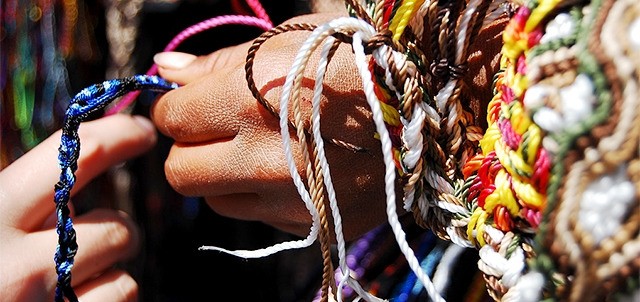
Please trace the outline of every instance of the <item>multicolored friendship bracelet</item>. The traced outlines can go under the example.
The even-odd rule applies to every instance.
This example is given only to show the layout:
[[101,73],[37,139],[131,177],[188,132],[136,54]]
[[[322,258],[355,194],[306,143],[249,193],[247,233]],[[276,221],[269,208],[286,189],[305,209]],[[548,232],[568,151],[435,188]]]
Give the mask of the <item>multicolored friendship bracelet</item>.
[[[569,301],[604,300],[638,290],[640,263],[640,94],[640,5],[634,0],[598,0],[582,2],[555,0],[541,0],[520,2],[479,0],[461,1],[382,1],[365,1],[364,7],[355,1],[345,1],[351,16],[308,28],[312,32],[301,48],[283,86],[279,111],[257,96],[258,101],[279,117],[287,164],[294,182],[314,221],[308,238],[253,251],[230,251],[214,247],[203,247],[243,257],[262,257],[285,249],[305,247],[326,234],[326,211],[333,215],[338,255],[338,274],[328,276],[326,262],[320,299],[327,300],[330,294],[326,284],[337,284],[335,294],[339,301],[346,292],[373,302],[380,299],[360,284],[358,268],[348,256],[337,203],[320,128],[320,101],[322,82],[336,43],[350,43],[384,156],[387,211],[391,231],[414,276],[408,277],[401,292],[406,295],[419,280],[433,301],[444,301],[429,275],[439,258],[448,258],[439,251],[428,257],[422,248],[414,253],[396,213],[395,181],[403,185],[404,210],[411,212],[419,226],[430,229],[439,237],[462,248],[478,248],[478,269],[482,272],[489,295],[496,301],[537,301],[545,299]],[[70,286],[70,272],[75,252],[75,237],[66,205],[73,182],[79,146],[77,129],[81,120],[105,104],[111,95],[122,95],[126,90],[151,89],[165,91],[176,87],[157,78],[136,76],[131,80],[110,80],[80,93],[69,110],[60,150],[61,180],[56,189],[60,242],[56,258],[60,284],[55,296],[75,297]],[[322,48],[312,102],[311,128],[306,133],[301,120],[288,121],[289,101],[298,116],[300,80],[313,51]],[[493,76],[492,93],[486,98],[472,86],[476,70],[469,70],[475,54],[495,41],[501,48],[495,70],[484,70]],[[306,180],[299,174],[292,153],[290,126],[294,125],[306,161]],[[362,249],[367,248],[375,238],[366,237]],[[367,252],[356,249],[351,256],[361,257]]]
[[146,90],[158,92],[164,92],[177,88],[177,84],[168,82],[156,76],[137,75],[131,77],[110,80],[90,86],[82,90],[71,100],[66,113],[63,127],[58,159],[61,172],[59,180],[55,187],[54,199],[56,206],[57,223],[56,228],[59,238],[54,259],[58,276],[55,294],[55,301],[63,302],[65,297],[72,301],[78,301],[77,297],[71,285],[71,270],[74,264],[74,260],[78,247],[76,241],[76,236],[68,205],[71,191],[75,183],[75,172],[78,167],[78,159],[80,155],[80,140],[78,132],[81,123],[91,118],[93,114],[103,109],[112,101],[128,92],[140,90]]
[[[55,256],[56,269],[58,279],[55,296],[55,301],[64,301],[64,296],[73,301],[78,301],[71,285],[71,270],[77,247],[72,221],[69,215],[68,203],[71,190],[75,182],[75,174],[80,148],[80,141],[77,133],[80,123],[90,118],[92,113],[104,110],[107,116],[121,111],[132,103],[142,90],[164,92],[179,87],[174,83],[170,83],[161,78],[156,76],[157,67],[154,63],[146,74],[111,80],[85,88],[72,99],[66,111],[61,145],[59,151],[59,163],[62,170],[60,180],[55,187],[55,194],[56,210],[58,219],[57,230],[59,241]],[[196,34],[221,25],[234,24],[258,27],[267,30],[273,27],[271,20],[258,0],[246,0],[249,7],[256,16],[242,15],[227,15],[215,17],[198,23],[182,31],[168,43],[163,51],[172,51],[186,39]],[[120,102],[109,108],[108,105],[121,96]]]
[[[354,9],[355,17],[376,29],[373,33],[366,24],[338,19],[317,28],[302,48],[286,84],[280,107],[287,102],[297,76],[306,66],[305,57],[328,35],[339,33],[350,36],[367,98],[371,106],[387,167],[394,165],[405,189],[405,210],[413,212],[417,221],[443,238],[462,246],[479,248],[478,267],[484,274],[489,293],[496,300],[536,301],[540,299],[572,300],[603,299],[638,289],[639,252],[639,229],[638,216],[640,188],[637,175],[639,137],[637,130],[638,113],[637,98],[639,9],[632,1],[596,1],[578,4],[571,1],[541,0],[515,4],[507,1],[444,2],[440,1],[367,1],[370,18],[360,17],[362,10]],[[486,125],[468,86],[470,73],[467,62],[478,46],[473,43],[482,30],[489,31],[494,24],[501,34],[499,67],[495,70],[493,99],[478,100],[486,105]],[[394,175],[386,173],[386,180],[389,222],[412,269],[421,276],[395,215]],[[390,35],[391,41],[366,50],[372,55],[367,70],[362,69],[364,57],[358,54],[377,35]],[[431,281],[422,274],[421,281],[427,286]],[[286,149],[292,148],[283,131]],[[350,9],[358,6],[351,1],[346,1]],[[432,299],[439,300],[437,293],[429,292]],[[605,34],[615,33],[613,40]]]

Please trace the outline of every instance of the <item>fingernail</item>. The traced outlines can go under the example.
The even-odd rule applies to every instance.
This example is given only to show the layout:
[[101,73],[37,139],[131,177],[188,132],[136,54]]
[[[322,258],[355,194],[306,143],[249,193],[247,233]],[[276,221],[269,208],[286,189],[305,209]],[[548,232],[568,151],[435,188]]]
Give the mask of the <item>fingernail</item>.
[[140,116],[133,116],[135,122],[144,130],[151,135],[151,134],[155,134],[155,127],[152,122],[148,119],[144,117]]
[[191,54],[179,52],[162,52],[154,55],[153,59],[155,64],[156,64],[160,67],[168,69],[181,69],[187,66],[197,58],[197,56]]

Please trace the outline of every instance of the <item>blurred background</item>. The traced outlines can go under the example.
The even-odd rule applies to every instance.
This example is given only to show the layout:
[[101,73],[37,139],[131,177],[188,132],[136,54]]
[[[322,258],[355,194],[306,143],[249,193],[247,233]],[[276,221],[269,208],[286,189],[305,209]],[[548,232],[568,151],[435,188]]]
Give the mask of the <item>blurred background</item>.
[[[161,50],[182,30],[198,22],[217,16],[231,14],[253,14],[244,0],[1,0],[2,26],[0,30],[0,86],[2,90],[0,106],[2,136],[0,142],[1,168],[5,167],[59,128],[69,100],[84,87],[110,79],[144,73],[151,67],[153,55]],[[310,301],[321,281],[321,260],[318,247],[279,253],[262,259],[245,260],[216,252],[196,250],[203,245],[213,245],[231,249],[252,249],[265,247],[281,241],[297,239],[260,223],[227,219],[216,214],[199,198],[186,198],[174,192],[165,180],[163,165],[172,141],[160,134],[157,146],[146,154],[112,169],[84,189],[73,200],[78,214],[96,207],[116,208],[129,212],[142,230],[143,249],[136,259],[124,265],[139,282],[141,289],[141,301],[213,301],[230,299],[245,301]],[[261,33],[261,29],[239,25],[223,25],[198,34],[184,41],[177,50],[201,55],[255,38]],[[310,10],[306,1],[274,0],[261,2],[274,24]],[[148,116],[150,107],[157,95],[144,91],[125,113]]]
[[[107,80],[145,73],[152,66],[152,56],[163,50],[172,39],[187,27],[213,17],[234,14],[252,15],[252,11],[243,0],[0,0],[0,127],[2,131],[0,142],[0,169],[5,167],[61,127],[65,111],[70,99],[83,88]],[[173,141],[159,134],[158,144],[150,152],[111,169],[81,191],[72,200],[78,214],[100,207],[119,209],[128,212],[135,220],[142,231],[142,250],[136,258],[123,265],[140,284],[140,301],[312,301],[320,288],[323,264],[318,243],[305,249],[286,251],[260,259],[243,259],[211,251],[198,251],[199,247],[205,245],[234,249],[258,249],[285,241],[299,239],[260,223],[225,218],[212,211],[201,198],[186,198],[175,192],[166,182],[163,165]],[[391,229],[387,225],[372,231],[371,242],[356,265],[362,265],[361,279],[368,289],[381,297],[397,297],[404,284],[414,284],[415,279],[397,246]],[[453,281],[446,292],[447,301],[489,301],[482,276],[477,269],[477,251],[468,248],[450,268]],[[262,31],[257,28],[239,25],[223,25],[195,35],[182,42],[176,50],[201,55],[256,38]],[[263,0],[262,4],[274,25],[296,15],[336,9],[335,3],[345,5],[342,1]],[[405,217],[404,222],[411,247],[422,252],[423,259],[430,263],[439,258],[447,244]],[[150,108],[158,94],[143,91],[132,106],[125,109],[124,113],[148,116]],[[426,290],[418,288],[417,292],[406,301],[426,300]]]

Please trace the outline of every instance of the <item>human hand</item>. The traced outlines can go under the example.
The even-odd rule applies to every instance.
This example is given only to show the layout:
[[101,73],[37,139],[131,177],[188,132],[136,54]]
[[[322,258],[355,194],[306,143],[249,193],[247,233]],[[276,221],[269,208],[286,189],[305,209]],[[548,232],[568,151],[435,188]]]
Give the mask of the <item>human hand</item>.
[[[161,132],[176,140],[165,163],[166,176],[172,187],[182,194],[190,196],[204,196],[210,207],[220,214],[238,219],[262,221],[282,230],[301,236],[308,234],[311,224],[311,217],[294,186],[286,163],[278,120],[257,102],[247,87],[244,68],[247,51],[251,42],[215,52],[207,56],[197,57],[187,54],[165,53],[155,57],[161,77],[185,85],[165,94],[155,103],[151,117]],[[374,137],[375,129],[349,45],[342,44],[332,59],[326,75],[322,104],[322,132],[325,137],[342,140],[365,148],[369,151],[356,153],[333,145],[325,144],[343,223],[345,239],[352,239],[386,220],[383,182],[384,168],[379,142]],[[279,108],[278,102],[286,76],[300,47],[311,32],[306,31],[285,33],[273,37],[263,44],[257,52],[253,68],[256,85],[263,95],[274,107]],[[308,116],[318,54],[317,52],[303,80],[302,105]],[[288,23],[304,22],[321,24],[339,16],[335,14],[320,14],[292,18]],[[300,174],[305,175],[301,151],[294,145],[294,154]]]
[[[0,172],[0,213],[2,220],[0,227],[0,295],[3,301],[53,301],[57,278],[53,258],[58,238],[55,231],[55,205],[53,201],[54,185],[59,178],[60,170],[56,163],[61,132],[58,131],[40,144]],[[138,288],[134,279],[122,270],[113,268],[114,264],[132,257],[138,250],[139,235],[135,224],[125,213],[106,209],[95,209],[85,214],[73,217],[79,246],[73,269],[72,285],[81,301],[136,301]],[[115,115],[94,121],[83,123],[79,130],[82,146],[78,162],[77,179],[72,195],[109,167],[147,151],[155,144],[156,134],[152,124],[144,118],[125,115]]]

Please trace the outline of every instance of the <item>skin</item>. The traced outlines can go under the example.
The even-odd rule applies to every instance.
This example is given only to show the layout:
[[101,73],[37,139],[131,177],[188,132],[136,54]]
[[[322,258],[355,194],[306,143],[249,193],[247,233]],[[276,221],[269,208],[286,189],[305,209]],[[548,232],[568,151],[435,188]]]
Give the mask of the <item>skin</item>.
[[[203,196],[212,209],[222,215],[239,219],[261,221],[287,232],[300,236],[308,234],[311,223],[311,217],[294,186],[285,160],[278,120],[260,105],[251,94],[245,79],[245,59],[250,42],[217,51],[209,55],[198,57],[183,53],[166,53],[156,57],[160,75],[183,86],[160,97],[152,109],[152,119],[161,132],[176,140],[165,163],[166,177],[175,190],[187,196]],[[321,111],[321,130],[324,137],[342,140],[367,149],[365,153],[355,153],[330,145],[325,145],[343,224],[345,239],[353,239],[386,220],[386,196],[384,192],[384,168],[379,141],[374,138],[375,128],[362,89],[362,83],[355,66],[350,45],[342,44],[331,61],[325,79]],[[507,19],[503,18],[483,29],[476,38],[476,43],[469,50],[469,70],[462,79],[465,88],[462,93],[481,122],[484,110],[492,96],[492,76],[498,69],[501,33]],[[253,68],[256,85],[266,99],[276,108],[286,77],[301,46],[310,32],[292,32],[273,36],[258,49]],[[308,122],[312,89],[320,50],[316,50],[303,80],[302,98],[303,116]],[[320,24],[344,15],[332,13],[301,16],[291,19],[288,23],[304,22]],[[294,145],[298,171],[304,178],[305,172],[299,147]],[[397,207],[399,216],[406,214],[401,205],[402,190],[396,178]],[[294,120],[290,110],[289,119]]]
[[[188,196],[204,196],[208,204],[220,214],[240,219],[261,221],[296,235],[307,236],[311,222],[311,218],[291,180],[285,159],[277,120],[254,99],[246,85],[244,70],[246,52],[250,44],[246,43],[199,57],[181,53],[157,57],[160,75],[183,86],[160,97],[152,111],[152,118],[161,132],[176,140],[165,163],[166,178],[178,192]],[[52,188],[60,176],[57,160],[60,132],[56,133],[0,172],[0,213],[4,216],[0,225],[0,295],[4,301],[52,301],[56,278],[52,259],[57,240]],[[356,153],[331,145],[325,145],[347,240],[352,239],[386,220],[382,156],[379,141],[374,138],[374,128],[349,47],[343,45],[333,58],[327,73],[322,108],[322,131],[325,137],[339,139],[367,149],[365,153]],[[138,231],[133,221],[125,213],[104,209],[97,209],[82,215],[73,216],[79,247],[73,271],[72,284],[81,301],[133,301],[137,300],[138,286],[132,277],[113,265],[131,258],[138,252]],[[125,115],[116,115],[83,124],[80,130],[82,148],[74,193],[109,167],[148,151],[156,142],[156,131],[147,119]],[[254,78],[263,95],[277,108],[282,85],[294,58],[308,34],[298,32],[274,36],[259,49],[254,68]],[[471,49],[469,75],[464,79],[471,92],[468,97],[479,102],[491,97],[490,76],[496,71],[502,23],[479,34],[483,49]],[[302,101],[304,116],[308,118],[313,72],[318,57],[314,57],[303,82]],[[334,13],[291,18],[290,23],[302,21],[319,24],[339,16]],[[305,175],[300,150],[294,145],[295,159],[301,175]],[[486,108],[486,103],[480,103],[477,108]],[[398,186],[396,196],[401,196]]]
[[[161,132],[175,140],[165,164],[166,177],[173,188],[182,194],[190,196],[203,196],[211,208],[222,215],[239,219],[260,221],[295,235],[307,236],[311,225],[311,217],[304,205],[293,183],[286,163],[278,121],[255,100],[247,86],[244,69],[246,53],[250,42],[218,51],[206,56],[189,58],[187,54],[172,54],[177,61],[157,60],[160,75],[183,86],[160,97],[152,109],[152,119]],[[339,139],[365,148],[369,151],[357,153],[325,143],[327,155],[342,217],[345,237],[351,239],[386,220],[383,181],[384,168],[379,141],[374,138],[375,129],[349,45],[343,44],[330,63],[324,88],[321,125],[324,137]],[[309,32],[292,32],[275,36],[262,45],[257,54],[253,69],[256,84],[266,98],[277,108],[282,87],[293,60]],[[302,102],[305,119],[309,117],[313,81],[319,50],[315,55],[303,81]],[[333,14],[317,14],[293,18],[287,22],[303,22],[320,24],[340,15]],[[303,160],[294,134],[292,135],[298,172],[304,177]]]
[[[0,228],[0,295],[4,301],[52,301],[57,278],[54,267],[53,257],[57,241],[53,196],[53,186],[57,182],[60,171],[57,165],[57,149],[60,143],[60,130],[0,172],[0,212],[4,216]],[[76,216],[72,214],[79,247],[73,268],[72,285],[81,301],[137,301],[138,286],[132,277],[122,270],[114,268],[115,264],[129,259],[139,251],[139,234],[134,222],[123,212],[106,209],[95,209],[85,214]],[[116,115],[83,124],[79,131],[82,144],[76,183],[72,195],[109,167],[147,151],[156,143],[156,133],[150,121],[144,118],[125,115]]]

